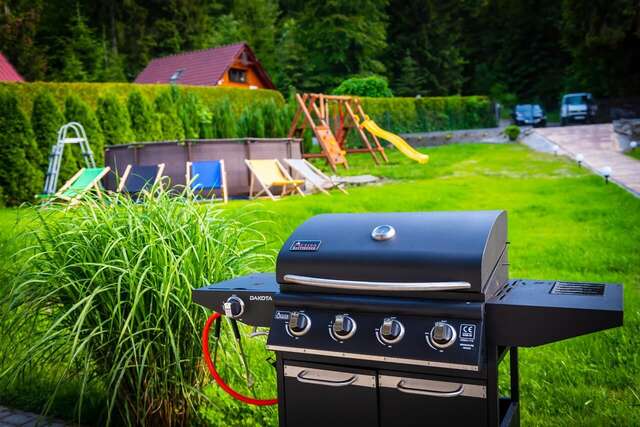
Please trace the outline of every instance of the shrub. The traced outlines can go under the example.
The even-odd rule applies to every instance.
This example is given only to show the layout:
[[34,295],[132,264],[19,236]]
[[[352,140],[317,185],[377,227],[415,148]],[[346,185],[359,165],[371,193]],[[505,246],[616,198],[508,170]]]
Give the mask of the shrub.
[[212,138],[235,138],[239,136],[238,129],[239,125],[237,120],[232,113],[230,103],[228,99],[225,99],[221,102],[217,102],[211,106],[212,134]]
[[393,93],[388,86],[388,82],[384,77],[378,76],[368,76],[366,77],[352,77],[342,82],[338,87],[334,89],[332,93],[336,95],[349,95],[370,97],[375,98],[388,97],[392,97]]
[[[104,137],[99,123],[94,113],[84,101],[74,94],[65,99],[65,118],[68,123],[74,121],[80,123],[83,127],[87,136],[88,141],[97,165],[103,164],[104,146]],[[84,167],[85,163],[80,154],[80,150],[75,150],[76,165],[75,170],[79,167]]]
[[200,131],[201,111],[204,107],[194,93],[186,92],[188,93],[179,93],[176,100],[177,113],[182,123],[184,136],[187,139],[195,139],[199,138]]
[[[0,374],[6,379],[17,379],[33,364],[57,367],[53,374],[60,383],[81,383],[77,402],[78,419],[88,389],[96,385],[106,393],[103,409],[107,424],[167,426],[197,423],[195,411],[204,398],[201,389],[208,377],[202,362],[200,333],[208,312],[191,301],[192,287],[223,280],[252,271],[266,261],[272,264],[272,259],[257,253],[264,243],[264,238],[252,229],[223,214],[222,210],[204,209],[179,197],[159,192],[144,195],[144,206],[126,198],[104,204],[87,199],[76,209],[64,212],[52,211],[53,221],[40,216],[40,222],[23,240],[34,243],[25,250],[32,256],[15,280],[8,298],[10,306],[0,324],[3,336],[25,350],[13,356],[13,362]],[[57,389],[53,389],[49,399],[54,400]]]
[[42,156],[42,160],[39,166],[42,170],[46,170],[48,163],[48,155],[51,151],[51,149],[57,141],[58,130],[65,124],[64,116],[56,104],[51,94],[43,91],[34,98],[31,116],[31,125],[38,148]]
[[37,193],[41,191],[43,184],[43,174],[37,167],[42,161],[26,116],[19,106],[17,97],[11,93],[0,93],[0,134],[4,138],[0,144],[0,158],[3,162],[0,168],[0,187],[2,191],[4,202],[8,205],[17,205],[22,202],[32,200]]
[[507,136],[510,141],[516,141],[519,136],[521,132],[520,128],[518,126],[514,125],[508,125],[504,130],[505,135]]
[[96,112],[105,140],[105,144],[110,145],[121,144],[133,141],[133,134],[131,130],[131,122],[128,111],[114,95],[107,95],[98,99],[98,106]]
[[147,99],[143,96],[139,90],[133,90],[129,95],[127,101],[127,107],[131,122],[131,128],[136,141],[153,141],[162,139],[162,133],[159,120],[157,118],[152,106]]
[[155,99],[155,107],[161,126],[163,140],[183,140],[185,137],[183,124],[178,115],[174,97],[171,90],[165,90]]
[[264,133],[266,137],[273,138],[280,138],[285,136],[285,132],[283,129],[282,117],[279,113],[278,108],[272,100],[270,100],[263,104],[261,110],[264,123]]

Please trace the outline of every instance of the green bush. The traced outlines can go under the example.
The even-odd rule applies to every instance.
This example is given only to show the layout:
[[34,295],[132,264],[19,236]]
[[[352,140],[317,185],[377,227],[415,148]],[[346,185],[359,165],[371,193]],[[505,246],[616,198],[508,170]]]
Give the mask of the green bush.
[[0,135],[2,135],[2,142],[0,142],[0,159],[2,159],[2,167],[0,167],[0,188],[2,188],[3,199],[2,203],[13,206],[25,201],[33,200],[35,194],[41,191],[44,183],[42,171],[37,168],[43,162],[32,133],[29,122],[25,114],[20,107],[16,95],[9,93],[0,93]]
[[361,98],[364,111],[382,127],[390,131],[399,133],[422,132],[476,128],[495,127],[496,123],[490,100],[486,97],[476,96],[463,97],[454,96],[452,97],[381,98]]
[[39,166],[42,170],[46,170],[48,163],[48,155],[57,141],[58,131],[65,123],[64,116],[56,104],[51,94],[47,92],[41,92],[34,98],[31,116],[31,124],[35,139],[39,150],[42,155],[42,161]]
[[177,96],[176,103],[177,112],[183,127],[183,134],[186,139],[197,139],[200,135],[200,126],[202,111],[205,108],[195,94],[188,92],[182,92]]
[[[103,164],[104,152],[104,135],[95,114],[83,100],[76,95],[69,95],[65,101],[65,108],[64,112],[66,121],[70,122],[74,121],[80,123],[84,128],[88,141],[97,165]],[[76,165],[75,169],[85,166],[84,158],[83,160],[79,148],[75,152]]]
[[339,86],[332,91],[332,94],[339,95],[349,95],[371,97],[375,98],[392,97],[393,93],[388,86],[387,80],[383,77],[373,75],[375,76],[359,77],[353,77],[343,81]]
[[[101,418],[105,424],[163,426],[198,424],[197,407],[226,404],[219,401],[207,403],[201,389],[210,381],[202,360],[200,336],[208,311],[190,300],[192,288],[251,272],[265,263],[272,265],[272,258],[256,253],[265,243],[262,235],[215,209],[204,209],[185,201],[189,194],[180,197],[158,191],[144,195],[144,206],[126,197],[103,203],[87,198],[76,210],[51,212],[55,219],[42,217],[22,239],[32,245],[24,250],[31,257],[16,277],[7,300],[10,309],[0,312],[0,337],[23,350],[11,355],[11,361],[0,374],[0,381],[18,381],[33,365],[55,367],[51,372],[58,384],[79,384],[79,398],[74,400],[79,420],[90,389],[104,390],[103,414],[94,414],[93,420]],[[241,367],[238,356],[231,354],[220,367],[222,375],[230,381]],[[267,381],[262,388],[253,389],[265,397],[272,392],[273,381]],[[48,397],[52,402],[59,390],[54,387]],[[224,336],[231,334],[225,327]]]
[[143,96],[139,90],[133,90],[128,97],[127,102],[127,107],[131,122],[131,127],[135,141],[141,142],[146,141],[154,141],[162,139],[162,132],[160,123],[152,106],[147,99]]
[[211,116],[212,138],[235,138],[239,135],[238,130],[239,124],[237,119],[232,112],[230,103],[228,99],[223,99],[222,102],[217,102],[211,106]]
[[504,130],[505,135],[507,136],[510,141],[516,141],[519,136],[521,132],[520,128],[518,126],[514,125],[508,125]]
[[165,90],[155,99],[155,107],[158,119],[161,125],[163,140],[183,140],[185,137],[183,124],[178,115],[175,99],[171,90]]
[[103,133],[106,145],[111,145],[122,144],[130,142],[134,139],[131,129],[131,120],[127,109],[114,95],[107,95],[98,99],[98,104],[96,114]]

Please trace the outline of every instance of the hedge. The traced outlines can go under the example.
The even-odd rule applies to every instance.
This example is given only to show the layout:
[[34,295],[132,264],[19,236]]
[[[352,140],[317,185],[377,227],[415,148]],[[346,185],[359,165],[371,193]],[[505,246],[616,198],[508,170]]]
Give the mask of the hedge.
[[[0,83],[0,110],[3,114],[0,130],[3,140],[0,144],[0,157],[10,165],[0,172],[0,204],[15,205],[32,199],[42,189],[49,153],[56,140],[58,130],[62,124],[73,120],[81,123],[84,127],[97,163],[102,165],[105,145],[126,143],[134,141],[174,140],[187,138],[240,137],[250,136],[282,137],[288,126],[283,121],[288,117],[278,113],[284,107],[284,98],[276,91],[229,88],[111,83]],[[65,149],[58,186],[85,164],[77,145],[73,145]]]
[[361,98],[364,111],[383,128],[393,132],[403,133],[495,127],[496,121],[491,102],[489,98],[481,96],[450,96],[452,97],[394,98]]
[[[104,145],[161,140],[179,140],[187,138],[282,137],[286,135],[296,106],[291,99],[286,105],[281,94],[275,91],[238,89],[234,88],[106,83],[0,83],[0,108],[7,112],[0,132],[6,145],[15,139],[14,134],[19,134],[19,141],[11,147],[3,147],[3,159],[8,156],[18,168],[25,167],[25,175],[34,181],[19,189],[5,177],[0,177],[0,190],[9,205],[31,200],[34,188],[42,189],[44,173],[50,148],[55,142],[57,130],[63,122],[76,121],[83,125],[98,164],[103,163]],[[495,126],[495,120],[489,99],[485,97],[465,97],[455,96],[431,98],[362,98],[364,110],[382,127],[394,132],[418,132]],[[59,185],[85,164],[77,146],[70,146],[62,162]],[[311,134],[305,132],[305,148],[311,148]]]

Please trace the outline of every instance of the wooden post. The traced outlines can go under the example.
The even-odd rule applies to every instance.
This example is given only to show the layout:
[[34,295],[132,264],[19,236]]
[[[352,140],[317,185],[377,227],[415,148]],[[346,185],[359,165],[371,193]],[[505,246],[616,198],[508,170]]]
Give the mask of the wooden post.
[[[365,144],[373,159],[377,166],[380,164],[376,154],[368,139],[366,135],[362,129],[357,118],[348,102],[346,101],[345,106],[349,114],[356,125],[356,127],[362,140]],[[364,120],[364,115],[363,118]]]

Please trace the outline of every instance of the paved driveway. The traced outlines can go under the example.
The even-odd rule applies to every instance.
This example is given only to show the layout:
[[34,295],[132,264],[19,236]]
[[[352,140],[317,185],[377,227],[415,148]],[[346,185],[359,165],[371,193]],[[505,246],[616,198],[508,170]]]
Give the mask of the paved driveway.
[[633,192],[636,196],[640,196],[640,162],[623,154],[616,143],[613,129],[611,124],[599,124],[595,125],[570,126],[562,127],[538,128],[532,132],[559,146],[562,151],[574,158],[579,153],[583,154],[585,166],[597,171],[606,166],[612,167],[611,180]]

